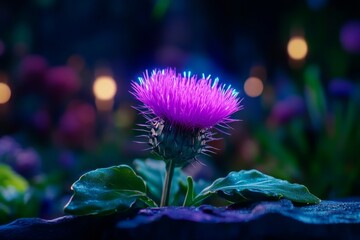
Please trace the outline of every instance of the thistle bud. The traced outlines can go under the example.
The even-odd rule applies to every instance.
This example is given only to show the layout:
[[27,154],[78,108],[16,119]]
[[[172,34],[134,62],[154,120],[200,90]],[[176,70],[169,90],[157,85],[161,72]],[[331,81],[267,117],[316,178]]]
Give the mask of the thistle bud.
[[208,77],[203,76],[199,79],[194,75],[189,72],[182,75],[171,69],[166,69],[162,70],[154,70],[151,75],[146,72],[142,78],[139,78],[139,83],[133,81],[132,86],[134,91],[132,94],[145,105],[138,109],[144,115],[147,120],[146,130],[149,143],[152,151],[163,158],[165,162],[172,161],[176,167],[184,166],[192,160],[196,160],[196,156],[200,154],[204,154],[211,151],[207,143],[214,140],[211,130],[215,125],[224,126],[235,120],[229,118],[231,114],[243,108],[240,104],[241,100],[237,97],[238,93],[231,86],[227,86],[220,84],[217,78],[213,81]]
[[151,123],[149,137],[149,144],[151,145],[152,151],[164,159],[165,162],[173,159],[175,166],[181,167],[185,165],[195,159],[197,155],[202,153],[206,148],[206,144],[211,138],[205,129],[184,129],[181,127],[173,125],[162,120]]

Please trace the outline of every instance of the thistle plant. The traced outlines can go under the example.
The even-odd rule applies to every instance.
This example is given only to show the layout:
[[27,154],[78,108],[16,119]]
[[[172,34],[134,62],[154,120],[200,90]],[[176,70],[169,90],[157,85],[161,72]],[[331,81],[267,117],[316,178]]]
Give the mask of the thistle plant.
[[141,125],[145,128],[146,137],[150,145],[150,149],[164,160],[166,164],[166,172],[161,202],[161,206],[168,205],[168,201],[172,178],[175,167],[182,167],[192,161],[199,161],[196,157],[200,154],[212,153],[212,147],[206,144],[209,142],[215,140],[212,129],[216,126],[227,128],[229,123],[235,121],[229,117],[230,115],[241,109],[240,100],[238,97],[238,92],[229,85],[219,84],[219,79],[212,80],[210,75],[206,77],[204,75],[198,79],[196,75],[191,75],[191,72],[181,74],[172,69],[165,69],[163,70],[154,70],[150,75],[147,71],[139,78],[139,82],[132,82],[133,91],[132,94],[144,104],[137,108],[147,121],[145,125]]
[[169,68],[162,70],[154,70],[150,75],[147,71],[136,82],[132,82],[132,93],[142,104],[137,108],[146,120],[145,124],[140,124],[150,150],[160,157],[163,161],[148,159],[144,161],[136,159],[134,163],[136,170],[126,165],[115,166],[97,169],[84,174],[71,187],[74,193],[65,208],[65,212],[76,215],[102,215],[128,211],[135,208],[160,207],[169,205],[169,199],[173,199],[172,204],[187,206],[199,206],[207,198],[214,195],[225,199],[229,204],[243,202],[285,198],[300,204],[312,204],[319,203],[320,199],[310,193],[305,186],[291,183],[268,176],[256,170],[243,170],[236,172],[230,172],[226,177],[217,179],[206,188],[203,183],[193,181],[192,177],[185,175],[180,168],[194,161],[198,161],[198,155],[212,153],[213,148],[207,144],[216,139],[214,129],[225,132],[235,120],[231,118],[232,114],[242,109],[241,100],[237,91],[229,85],[220,84],[218,78],[212,80],[210,75],[199,77],[188,72],[181,74]]

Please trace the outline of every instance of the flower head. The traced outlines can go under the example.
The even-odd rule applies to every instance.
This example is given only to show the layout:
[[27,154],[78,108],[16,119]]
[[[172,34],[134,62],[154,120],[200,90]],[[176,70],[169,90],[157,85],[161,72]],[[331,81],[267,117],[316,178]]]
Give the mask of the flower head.
[[200,128],[198,129],[210,128],[218,124],[231,122],[230,115],[241,109],[240,101],[237,97],[238,93],[230,86],[219,84],[218,77],[213,81],[209,76],[198,79],[196,75],[193,75],[189,72],[182,75],[171,69],[165,69],[163,70],[154,70],[149,77],[147,70],[139,79],[139,83],[133,82],[132,86],[134,90],[134,96],[145,105],[148,112],[164,120],[176,125],[186,128]]
[[147,71],[139,78],[139,82],[132,82],[133,91],[132,94],[143,103],[143,108],[139,109],[148,121],[146,127],[148,142],[151,146],[152,150],[159,155],[166,161],[174,161],[176,166],[181,166],[196,158],[198,154],[209,152],[211,147],[206,144],[214,139],[213,134],[210,129],[216,125],[227,126],[227,123],[234,121],[229,116],[242,108],[240,105],[241,100],[237,97],[238,93],[231,86],[227,86],[220,84],[218,79],[213,80],[204,76],[198,79],[196,75],[191,75],[191,73],[178,74],[175,70],[169,68],[162,70],[155,70],[149,75]]

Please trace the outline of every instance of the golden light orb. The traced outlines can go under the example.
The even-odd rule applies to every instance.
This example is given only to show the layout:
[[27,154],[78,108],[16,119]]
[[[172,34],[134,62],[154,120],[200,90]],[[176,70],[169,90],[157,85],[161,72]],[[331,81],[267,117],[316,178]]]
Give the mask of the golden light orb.
[[5,83],[0,82],[0,104],[4,104],[8,102],[11,96],[11,90],[9,86]]
[[113,99],[115,95],[117,90],[117,86],[116,83],[112,77],[108,76],[99,76],[95,81],[93,87],[93,91],[96,98],[96,99],[103,100],[109,100]]
[[291,58],[295,60],[301,60],[305,58],[308,52],[308,46],[304,38],[302,37],[298,37],[298,36],[296,37],[292,37],[289,41],[287,47],[287,51],[290,57]]
[[250,77],[245,81],[244,86],[244,90],[247,95],[251,97],[257,97],[261,95],[263,91],[264,87],[262,80],[256,77]]

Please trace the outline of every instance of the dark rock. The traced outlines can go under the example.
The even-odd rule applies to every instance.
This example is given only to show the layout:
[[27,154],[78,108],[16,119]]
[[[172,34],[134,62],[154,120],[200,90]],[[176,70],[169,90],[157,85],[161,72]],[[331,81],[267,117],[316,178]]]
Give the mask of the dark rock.
[[0,226],[0,239],[9,240],[51,240],[60,240],[67,239],[65,240],[78,239],[102,239],[103,235],[107,228],[111,227],[116,223],[115,216],[100,217],[90,216],[83,217],[71,216],[66,216],[51,220],[47,220],[36,218],[28,218],[18,219],[6,225]]
[[0,226],[0,239],[138,239],[262,239],[360,239],[360,201],[350,201],[346,202],[324,201],[317,205],[295,206],[288,200],[282,200],[243,205],[235,205],[225,208],[219,208],[206,205],[197,208],[193,207],[174,207],[143,209],[131,216],[123,217],[114,215],[105,217],[79,217],[67,216],[52,220],[30,219],[19,219],[7,225]]

